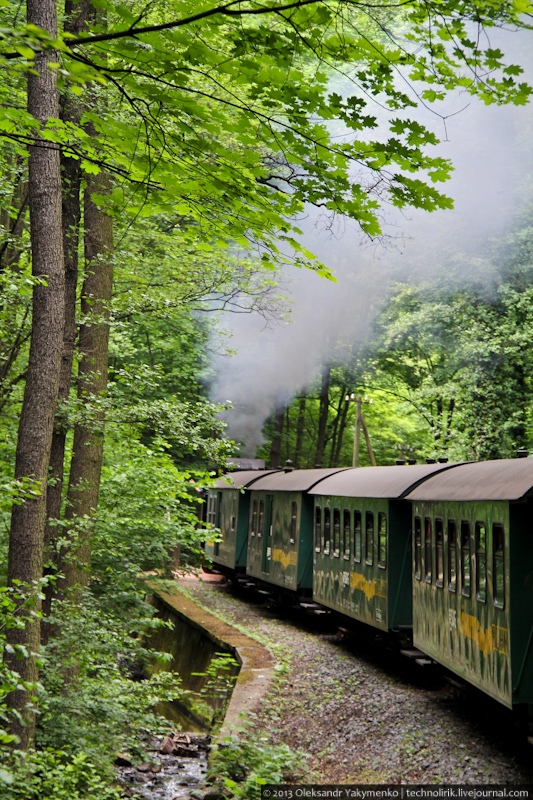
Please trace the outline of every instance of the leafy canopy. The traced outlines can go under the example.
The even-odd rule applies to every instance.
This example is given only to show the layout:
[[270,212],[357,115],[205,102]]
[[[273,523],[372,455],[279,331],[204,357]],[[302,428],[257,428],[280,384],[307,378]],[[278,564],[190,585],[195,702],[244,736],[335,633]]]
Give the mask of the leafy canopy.
[[[526,103],[531,89],[519,79],[520,67],[503,63],[503,53],[487,44],[479,32],[500,24],[528,27],[521,3],[463,2],[367,4],[350,0],[310,0],[216,3],[181,0],[123,3],[101,0],[94,4],[105,11],[105,28],[94,24],[79,38],[64,34],[56,40],[33,26],[8,24],[15,5],[5,0],[1,57],[6,74],[15,82],[41,49],[49,49],[64,92],[84,95],[90,80],[92,102],[80,125],[51,119],[41,135],[79,157],[86,173],[104,167],[117,177],[111,202],[116,211],[153,214],[155,208],[196,220],[204,249],[219,244],[258,245],[265,260],[285,257],[292,250],[298,263],[309,263],[310,255],[298,240],[294,221],[306,202],[354,218],[369,236],[380,234],[379,203],[416,206],[431,210],[452,205],[434,186],[449,175],[450,163],[425,151],[437,142],[435,135],[407,114],[420,100],[410,86],[410,80],[423,81],[422,101],[436,101],[456,86],[489,102]],[[0,114],[0,133],[20,147],[31,139],[37,124],[21,106],[8,102]],[[388,132],[378,127],[375,111],[381,106],[389,111]],[[105,94],[105,103],[94,102],[97,84]],[[333,75],[342,76],[340,87],[331,88]],[[85,127],[91,122],[97,136],[89,137]]]

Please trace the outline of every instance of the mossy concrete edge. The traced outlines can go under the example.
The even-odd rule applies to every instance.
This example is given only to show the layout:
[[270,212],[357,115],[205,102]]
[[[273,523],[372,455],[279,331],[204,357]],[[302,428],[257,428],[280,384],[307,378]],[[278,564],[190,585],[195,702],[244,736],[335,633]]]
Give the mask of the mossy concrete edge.
[[150,589],[161,601],[175,613],[202,631],[219,646],[227,649],[233,654],[240,666],[238,677],[230,699],[222,725],[216,734],[216,739],[221,740],[236,733],[241,719],[257,708],[268,692],[275,674],[276,660],[270,649],[220,619],[183,594],[180,587],[187,588],[187,579],[179,579],[169,593],[167,584],[164,589],[154,581],[149,582]]

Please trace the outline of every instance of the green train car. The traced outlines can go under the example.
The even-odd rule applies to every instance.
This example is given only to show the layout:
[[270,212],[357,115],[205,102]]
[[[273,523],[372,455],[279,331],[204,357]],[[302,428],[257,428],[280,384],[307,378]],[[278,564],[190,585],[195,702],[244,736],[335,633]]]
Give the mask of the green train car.
[[307,493],[320,480],[341,470],[333,469],[287,470],[268,475],[256,481],[249,487],[250,501],[246,574],[270,585],[303,594],[310,594],[312,589],[312,571],[313,567],[312,536],[313,502]]
[[206,553],[221,572],[245,572],[247,556],[247,542],[250,496],[247,490],[253,483],[266,475],[271,474],[275,470],[245,470],[240,472],[230,473],[221,478],[208,490],[206,522],[209,528],[220,531],[219,536],[211,541],[206,541],[205,548]]
[[410,625],[412,620],[411,559],[411,505],[403,499],[407,493],[431,474],[453,465],[432,464],[424,465],[369,467],[349,469],[321,480],[308,493],[314,497],[314,559],[313,601],[380,630],[388,631],[400,625]]
[[533,458],[462,464],[449,471],[433,476],[409,493],[408,498],[412,503],[413,544],[412,553],[413,587],[414,645],[441,664],[508,707],[533,702],[533,657],[531,650],[533,635]]

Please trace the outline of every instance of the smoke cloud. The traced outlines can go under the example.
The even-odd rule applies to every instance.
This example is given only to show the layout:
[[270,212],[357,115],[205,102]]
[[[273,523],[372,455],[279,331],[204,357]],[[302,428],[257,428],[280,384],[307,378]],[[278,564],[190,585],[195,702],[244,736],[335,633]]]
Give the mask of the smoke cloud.
[[[460,255],[464,281],[490,279],[484,272],[483,252],[489,240],[505,232],[511,224],[518,205],[523,202],[528,189],[524,185],[524,163],[531,163],[529,127],[530,107],[488,107],[463,95],[447,101],[448,114],[470,103],[465,110],[443,122],[426,110],[415,115],[442,140],[432,152],[450,159],[455,167],[450,181],[438,187],[454,199],[454,210],[428,213],[413,209],[401,214],[392,208],[384,211],[383,228],[394,242],[375,246],[363,240],[355,222],[340,219],[331,228],[313,208],[300,223],[305,245],[336,274],[336,284],[307,270],[287,269],[282,293],[288,295],[291,312],[287,320],[270,327],[257,315],[232,315],[224,319],[224,327],[229,333],[228,347],[236,354],[214,358],[215,377],[210,391],[216,402],[231,401],[235,407],[225,414],[229,436],[244,444],[241,455],[253,456],[262,439],[261,429],[266,418],[316,379],[318,368],[334,358],[342,358],[342,343],[362,342],[383,303],[391,280],[442,280]],[[504,52],[516,52],[518,34],[508,34],[501,46]],[[526,81],[533,82],[533,69],[526,65]],[[464,270],[464,265],[472,262],[475,275]]]

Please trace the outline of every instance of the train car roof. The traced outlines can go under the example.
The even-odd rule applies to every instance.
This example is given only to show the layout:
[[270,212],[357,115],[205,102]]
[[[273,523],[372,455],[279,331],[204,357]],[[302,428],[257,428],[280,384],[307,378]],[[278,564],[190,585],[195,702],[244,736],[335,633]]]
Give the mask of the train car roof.
[[518,458],[466,463],[457,466],[457,468],[432,477],[416,488],[407,496],[409,500],[445,501],[463,501],[518,500],[533,492],[533,458]]
[[244,488],[249,486],[259,479],[263,477],[279,470],[244,470],[242,471],[225,473],[221,478],[217,479],[215,483],[209,488],[218,489],[225,489]]
[[267,475],[254,483],[251,490],[280,491],[308,491],[319,481],[346,468],[320,468],[316,469],[309,469],[285,471],[283,470]]
[[402,498],[411,490],[430,475],[444,470],[454,472],[451,468],[457,466],[452,463],[437,463],[394,466],[384,466],[351,468],[323,480],[311,489],[310,494],[344,497],[379,498],[397,499]]

